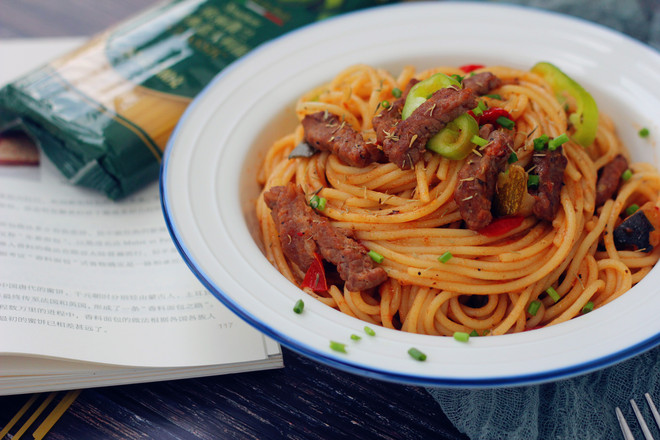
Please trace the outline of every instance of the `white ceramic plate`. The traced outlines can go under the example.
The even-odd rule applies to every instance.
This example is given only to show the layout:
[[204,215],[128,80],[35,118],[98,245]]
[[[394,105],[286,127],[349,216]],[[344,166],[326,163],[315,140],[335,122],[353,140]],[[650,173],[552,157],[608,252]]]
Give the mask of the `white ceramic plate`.
[[[415,64],[419,69],[439,65],[498,64],[527,69],[542,59],[556,64],[592,92],[602,112],[615,116],[620,134],[636,159],[657,162],[654,141],[636,136],[642,125],[660,134],[660,54],[620,34],[578,19],[521,7],[484,4],[443,2],[386,6],[342,16],[300,29],[261,47],[223,71],[190,106],[175,131],[166,151],[161,178],[163,208],[171,234],[186,262],[203,283],[223,303],[248,322],[286,346],[319,361],[348,371],[391,381],[440,386],[487,387],[538,383],[584,373],[624,360],[660,343],[660,268],[656,268],[639,285],[609,305],[570,322],[522,334],[475,338],[464,344],[449,338],[417,335],[376,327],[377,335],[354,342],[348,337],[353,333],[363,334],[364,323],[323,305],[293,286],[267,262],[255,240],[253,204],[259,190],[254,178],[264,151],[278,138],[295,127],[294,102],[303,93],[326,81],[351,64],[362,63],[383,67],[397,74],[404,64]],[[329,348],[330,339],[348,343],[348,354],[337,353]],[[425,362],[414,361],[406,352],[415,346],[429,356]],[[298,298],[306,299],[302,316],[291,311]]]

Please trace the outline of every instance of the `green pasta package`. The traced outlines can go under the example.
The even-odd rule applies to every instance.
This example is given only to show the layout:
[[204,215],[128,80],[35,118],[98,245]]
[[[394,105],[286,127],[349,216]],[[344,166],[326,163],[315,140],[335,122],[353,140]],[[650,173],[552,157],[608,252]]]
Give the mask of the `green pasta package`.
[[384,3],[390,0],[180,0],[162,4],[93,38],[82,47],[35,70],[0,89],[0,133],[20,131],[28,134],[71,183],[101,191],[112,199],[119,199],[157,179],[163,150],[172,131],[188,104],[222,69],[260,44],[301,26],[336,14]]

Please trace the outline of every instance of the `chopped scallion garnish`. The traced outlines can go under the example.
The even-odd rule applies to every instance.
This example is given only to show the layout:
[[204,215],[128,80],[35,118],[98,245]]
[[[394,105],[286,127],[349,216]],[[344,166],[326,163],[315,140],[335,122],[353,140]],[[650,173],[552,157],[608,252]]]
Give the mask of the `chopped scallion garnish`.
[[384,259],[384,257],[378,253],[372,250],[371,249],[368,253],[369,257],[375,262],[377,263],[381,263]]
[[416,360],[421,361],[425,361],[427,357],[424,353],[417,349],[413,347],[408,350],[408,354],[413,358]]
[[293,308],[293,311],[298,314],[301,314],[303,311],[304,307],[304,303],[302,299],[298,299],[300,300],[297,300]]
[[581,311],[583,315],[590,312],[593,311],[594,307],[594,303],[592,301],[588,301],[584,306]]
[[501,116],[496,119],[496,122],[501,126],[510,130],[514,128],[515,126],[515,122],[508,118],[504,116]]
[[327,200],[324,198],[317,195],[315,195],[310,199],[309,204],[313,209],[324,210],[326,206]]
[[627,181],[631,178],[633,174],[631,169],[626,169],[622,174],[621,178],[623,179],[621,180]]
[[469,340],[470,336],[467,332],[458,332],[458,331],[453,334],[454,339],[460,342],[466,342]]
[[640,207],[636,204],[632,204],[627,208],[625,212],[629,216],[635,213]]
[[650,132],[648,128],[643,128],[639,130],[638,134],[641,138],[645,138],[649,136],[650,134]]
[[359,335],[355,334],[351,334],[350,337],[352,340],[357,341],[361,340],[361,337]]
[[371,336],[375,336],[376,334],[374,330],[370,327],[369,326],[365,326],[364,328],[364,332],[368,335]]
[[540,179],[538,175],[529,175],[528,177],[528,181],[527,183],[528,187],[531,186],[538,186],[540,181]]
[[518,161],[518,157],[516,153],[514,152],[512,152],[509,157],[508,159],[508,163],[511,164],[512,164]]
[[476,329],[473,329],[472,332],[470,332],[469,336],[472,337],[478,337],[479,335]]
[[546,146],[549,140],[549,136],[545,134],[544,134],[534,139],[533,142],[534,146],[534,150],[539,151],[543,150]]
[[473,135],[472,139],[471,137],[471,142],[478,146],[483,147],[487,145],[488,143],[489,142],[485,139],[477,135]]
[[497,94],[486,94],[488,95],[483,95],[486,97],[499,100],[503,100],[502,99],[501,95]]
[[386,100],[384,100],[381,102],[381,106],[384,108],[389,108],[390,106],[390,102]]
[[535,300],[530,303],[530,304],[527,311],[530,315],[535,316],[537,313],[541,305],[541,302],[537,300]]
[[548,141],[548,149],[552,151],[556,150],[557,148],[567,142],[568,142],[569,139],[567,134],[563,132],[563,134]]
[[332,350],[344,353],[346,353],[346,345],[343,343],[338,342],[334,341],[330,341],[330,345],[329,345]]
[[464,77],[460,75],[456,74],[454,74],[450,76],[460,83],[463,81]]
[[482,113],[488,108],[486,104],[482,101],[478,101],[478,106],[473,109],[472,110],[473,114],[478,117],[484,114]]
[[451,254],[452,253],[448,251],[444,253],[439,257],[438,256],[438,261],[442,263],[446,263],[454,256]]
[[546,293],[550,296],[555,303],[559,301],[561,298],[559,294],[557,292],[553,287],[548,287],[550,288],[546,289]]
[[392,95],[396,98],[398,98],[402,96],[402,92],[401,89],[397,88],[393,88],[392,93]]

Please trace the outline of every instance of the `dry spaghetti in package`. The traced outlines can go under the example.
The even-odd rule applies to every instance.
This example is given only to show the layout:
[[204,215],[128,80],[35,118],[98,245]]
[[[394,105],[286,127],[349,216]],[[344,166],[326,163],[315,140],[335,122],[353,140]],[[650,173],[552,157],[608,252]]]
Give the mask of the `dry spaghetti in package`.
[[163,4],[95,37],[81,48],[34,71],[0,89],[0,133],[20,131],[28,134],[71,183],[101,191],[113,199],[118,199],[157,179],[162,155],[167,141],[179,118],[192,99],[223,68],[258,45],[288,31],[328,16],[381,3],[374,0],[338,0],[321,2],[313,0],[181,0]]

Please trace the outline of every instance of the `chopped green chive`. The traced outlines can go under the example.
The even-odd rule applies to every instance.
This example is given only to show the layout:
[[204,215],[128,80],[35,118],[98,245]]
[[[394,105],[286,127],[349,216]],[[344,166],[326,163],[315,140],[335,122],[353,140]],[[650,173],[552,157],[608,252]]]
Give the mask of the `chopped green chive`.
[[343,343],[338,342],[334,341],[330,341],[330,345],[329,345],[332,350],[344,353],[346,353],[346,345]]
[[563,132],[563,134],[557,137],[550,140],[549,139],[548,145],[548,149],[552,151],[556,150],[557,148],[567,142],[568,142],[569,139],[567,134]]
[[643,128],[639,130],[638,134],[641,138],[645,138],[649,136],[650,134],[650,132],[648,128]]
[[546,293],[552,298],[555,303],[559,301],[561,298],[560,296],[553,287],[548,287],[550,288],[546,289]]
[[544,134],[534,139],[533,142],[534,146],[534,150],[539,151],[543,150],[546,146],[549,140],[549,136],[545,134]]
[[390,102],[386,100],[384,100],[381,102],[381,106],[384,108],[389,108],[390,106]]
[[364,331],[367,335],[371,336],[375,336],[376,334],[374,330],[368,326],[366,326],[364,327]]
[[458,332],[458,331],[453,334],[454,339],[460,342],[466,342],[469,340],[470,336],[467,332]]
[[629,216],[633,214],[638,210],[639,210],[639,206],[636,204],[632,204],[627,208],[625,212]]
[[476,329],[473,329],[472,332],[470,332],[469,336],[472,337],[478,337],[479,335]]
[[324,210],[326,206],[326,199],[317,195],[315,195],[310,199],[309,204],[313,209]]
[[501,126],[510,130],[514,128],[515,126],[515,122],[508,118],[504,116],[501,116],[496,119],[496,122]]
[[535,316],[537,313],[541,305],[541,302],[537,300],[535,300],[530,303],[530,304],[527,311],[530,315]]
[[514,152],[512,152],[509,157],[508,159],[508,163],[511,164],[512,164],[518,161],[518,157],[516,153]]
[[361,337],[359,335],[355,334],[351,334],[350,337],[351,340],[357,341],[361,340]]
[[488,143],[489,142],[485,139],[477,135],[475,135],[471,138],[471,142],[478,146],[483,147],[487,145]]
[[293,311],[297,314],[301,314],[303,311],[304,307],[304,303],[302,299],[298,299],[300,300],[297,300],[293,308]]
[[632,176],[633,175],[632,170],[628,169],[626,169],[623,173],[621,177],[623,181],[628,181]]
[[393,88],[392,93],[392,95],[396,98],[398,98],[402,96],[402,90],[398,88]]
[[486,97],[499,100],[503,100],[502,99],[501,95],[497,94],[486,94],[488,95],[483,95]]
[[592,301],[588,301],[584,306],[581,311],[583,315],[590,312],[593,311],[594,307],[594,303]]
[[483,331],[482,336],[486,336],[490,333],[490,329],[487,329]]
[[454,256],[448,251],[444,253],[439,257],[438,256],[438,261],[442,263],[446,263]]
[[378,253],[372,250],[371,249],[368,253],[369,257],[375,262],[377,263],[381,263],[384,259],[384,257]]
[[478,101],[478,106],[473,109],[472,110],[473,114],[478,117],[482,115],[484,111],[488,108],[484,101]]
[[408,354],[413,358],[416,360],[421,361],[425,361],[427,357],[424,353],[417,349],[413,347],[408,350]]
[[538,175],[529,175],[528,177],[528,181],[527,183],[528,187],[531,186],[538,186],[540,181],[540,179]]

